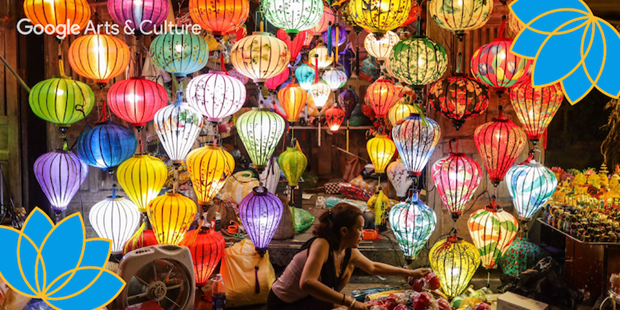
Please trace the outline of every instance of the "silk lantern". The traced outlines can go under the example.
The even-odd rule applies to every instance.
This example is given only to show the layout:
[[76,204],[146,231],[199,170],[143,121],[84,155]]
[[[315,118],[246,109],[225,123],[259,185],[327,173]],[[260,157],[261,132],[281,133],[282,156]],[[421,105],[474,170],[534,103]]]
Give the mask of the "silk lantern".
[[405,202],[399,203],[392,207],[389,214],[389,222],[400,247],[409,265],[414,260],[415,260],[422,249],[434,231],[436,226],[437,221],[435,212],[420,200],[416,192],[412,197]]
[[333,106],[326,110],[325,115],[326,120],[329,128],[332,133],[337,133],[345,117],[345,111],[340,108],[336,106]]
[[199,24],[201,28],[211,33],[216,36],[221,36],[227,33],[235,31],[244,24],[249,14],[250,4],[248,0],[235,0],[231,1],[223,0],[217,0],[213,1],[205,0],[190,0],[188,5],[190,16],[195,23]]
[[52,25],[54,30],[61,30],[60,25],[64,25],[65,29],[63,34],[62,31],[53,33],[55,36],[66,37],[70,31],[79,31],[85,28],[90,20],[91,10],[87,0],[25,0],[23,3],[24,12],[26,16],[34,26],[39,26],[43,29],[50,29]]
[[334,47],[339,46],[345,43],[347,38],[346,28],[339,24],[332,24],[328,29],[322,33],[323,42],[329,46],[330,42],[330,31],[331,33],[331,46]]
[[418,89],[439,80],[446,70],[448,62],[446,52],[442,45],[426,37],[415,37],[402,40],[393,47],[390,53],[388,65],[390,73],[402,82]]
[[409,177],[408,172],[404,164],[400,158],[388,165],[386,172],[389,180],[392,184],[396,191],[396,195],[403,201],[407,194],[408,189],[413,185],[413,179]]
[[536,161],[532,160],[523,164],[512,166],[506,174],[506,179],[509,193],[512,199],[520,220],[526,221],[532,218],[547,202],[552,196],[556,189],[558,183],[556,175],[549,169]]
[[186,103],[182,102],[178,99],[174,104],[165,107],[161,109],[155,114],[154,121],[155,129],[160,141],[173,164],[181,164],[190,150],[199,134],[203,124],[203,116],[197,111],[192,108]]
[[358,97],[353,90],[350,87],[341,92],[338,96],[338,101],[340,105],[344,108],[345,113],[345,117],[348,119],[350,118],[353,111],[357,105]]
[[279,165],[283,173],[287,180],[289,186],[293,187],[298,186],[299,180],[305,171],[307,164],[307,158],[298,148],[288,147],[287,150],[279,155],[278,160]]
[[330,86],[331,90],[335,92],[336,91],[345,85],[347,81],[347,76],[345,72],[339,69],[333,68],[327,70],[323,73],[322,80]]
[[243,38],[235,43],[231,51],[231,61],[235,69],[240,73],[251,79],[256,83],[264,83],[268,79],[276,76],[286,69],[290,60],[290,53],[288,48],[283,41],[266,32],[255,32],[251,35]]
[[372,2],[361,0],[351,0],[348,4],[348,11],[353,21],[359,26],[371,32],[383,34],[398,27],[406,21],[409,15],[411,8],[411,0],[405,0],[394,1],[384,0],[379,0]]
[[335,20],[335,15],[331,8],[328,6],[324,6],[323,8],[323,12],[319,21],[315,23],[312,27],[310,31],[315,35],[320,35],[324,32],[328,30],[330,24],[334,24]]
[[297,122],[299,118],[301,112],[306,103],[307,93],[303,88],[291,83],[285,87],[280,89],[278,93],[278,99],[285,112],[286,116],[288,122]]
[[236,124],[239,135],[256,169],[262,172],[266,166],[269,159],[273,153],[284,132],[285,126],[285,120],[279,115],[272,112],[265,108],[255,108],[243,114],[238,118]]
[[158,196],[167,178],[167,168],[165,163],[158,158],[147,155],[135,155],[122,163],[119,167],[117,172],[117,176],[119,183],[129,198],[137,207],[139,212],[146,212],[148,205],[152,199]]
[[65,210],[85,179],[88,173],[88,165],[81,160],[77,155],[65,148],[64,150],[58,150],[46,153],[37,158],[34,164],[33,168],[37,181],[41,187],[55,213],[60,213]]
[[136,206],[130,201],[122,197],[113,195],[95,204],[89,211],[89,220],[91,225],[99,237],[112,240],[111,253],[122,253],[124,243],[130,239],[138,227],[140,220],[140,215]]
[[202,287],[206,285],[213,272],[220,262],[224,255],[226,243],[224,237],[213,228],[211,229],[202,227],[197,233],[192,233],[186,234],[182,243],[187,246],[190,250],[194,267],[194,271],[196,284],[197,287]]
[[498,260],[501,256],[505,252],[516,236],[518,231],[518,221],[508,212],[504,211],[498,206],[496,201],[493,198],[491,204],[471,214],[468,220],[467,225],[473,242],[480,254],[482,265],[487,269],[496,269]]
[[324,82],[319,82],[314,84],[313,84],[309,92],[309,94],[312,98],[317,109],[322,109],[326,104],[331,94],[331,87]]
[[381,67],[379,63],[373,58],[369,57],[362,61],[360,68],[361,72],[362,73],[366,75],[371,79],[369,81],[375,80],[379,79],[381,72]]
[[290,70],[291,69],[287,68],[278,75],[269,79],[265,82],[265,86],[270,90],[274,90],[284,83],[289,79]]
[[159,196],[151,201],[147,209],[148,216],[157,240],[159,244],[169,244],[178,245],[182,240],[195,217],[197,210],[196,204],[190,199],[179,193],[167,192],[166,194]]
[[334,56],[330,53],[325,45],[319,45],[310,51],[308,55],[309,61],[312,64],[310,65],[317,66],[318,63],[318,69],[322,70],[325,69],[333,63]]
[[315,77],[315,70],[306,64],[301,65],[295,69],[295,77],[296,77],[300,87],[307,91],[309,91],[314,83]]
[[122,254],[126,255],[130,252],[138,249],[158,244],[154,233],[152,229],[143,229],[144,225],[124,244]]
[[97,123],[91,128],[84,130],[77,139],[77,152],[81,159],[88,165],[103,169],[105,171],[112,171],[119,165],[133,155],[137,147],[137,139],[133,131],[126,127],[116,124],[109,120]]
[[489,20],[493,7],[493,1],[465,0],[460,0],[456,1],[450,0],[431,0],[428,5],[428,9],[430,14],[437,24],[442,28],[454,32],[457,36],[461,37],[468,31],[480,28]]
[[148,80],[143,77],[133,77],[129,79],[114,83],[110,88],[107,95],[109,107],[115,115],[137,127],[145,127],[146,123],[152,120],[156,112],[168,104],[168,95],[164,87],[155,82]]
[[523,272],[536,266],[540,260],[548,256],[546,252],[539,246],[522,237],[517,237],[506,250],[504,254],[499,258],[498,263],[504,274],[507,274],[515,278]]
[[393,141],[388,138],[386,134],[378,134],[367,142],[367,151],[374,167],[376,173],[384,173],[386,168],[393,156],[396,150],[396,147]]
[[529,80],[531,72],[532,60],[520,57],[510,51],[513,39],[505,38],[500,37],[488,44],[482,46],[475,51],[472,57],[470,66],[472,74],[479,82],[483,83],[492,88],[500,95],[508,88],[516,86]]
[[273,194],[268,192],[266,188],[260,186],[254,188],[241,202],[239,206],[239,216],[241,221],[257,251],[262,256],[266,253],[269,244],[275,233],[282,217],[283,209],[283,205],[280,199]]
[[467,288],[481,261],[478,250],[471,244],[455,236],[452,236],[436,242],[429,252],[429,260],[433,271],[439,278],[442,291],[451,299],[463,293]]
[[510,96],[512,104],[519,119],[522,124],[529,139],[535,144],[542,136],[555,114],[558,110],[563,100],[563,93],[560,84],[553,84],[548,86],[538,87],[533,87],[531,82],[525,82],[512,88],[510,92]]
[[68,77],[62,77],[48,79],[37,83],[31,90],[29,94],[29,103],[32,110],[38,117],[46,121],[52,122],[65,131],[72,124],[83,119],[87,115],[91,112],[94,106],[95,95],[91,89],[87,84],[76,81]]
[[124,72],[129,64],[130,58],[128,45],[123,41],[113,36],[105,34],[92,34],[79,37],[72,42],[69,48],[68,55],[69,63],[71,67],[77,74],[86,78],[92,79],[99,84],[106,84],[108,80],[117,76]]
[[[352,71],[353,63],[356,62],[356,55],[352,48],[351,44],[349,43],[344,49],[343,51],[339,52],[338,62],[344,69],[344,70],[347,75],[347,77],[351,77]],[[356,65],[357,67],[357,62]]]
[[185,96],[190,107],[199,112],[210,121],[214,122],[218,122],[225,118],[234,114],[242,107],[246,100],[246,89],[244,84],[240,81],[219,71],[211,71],[209,73],[197,76],[190,81],[187,86]]
[[409,116],[418,110],[412,105],[403,103],[399,101],[389,109],[387,116],[389,121],[392,126],[394,126],[402,119]]
[[186,31],[179,28],[175,28],[166,33],[159,35],[151,42],[150,49],[150,55],[152,59],[153,65],[162,70],[170,73],[177,77],[182,77],[200,70],[207,64],[209,55],[209,49],[206,40],[202,37]]
[[245,85],[249,80],[249,78],[241,74],[235,69],[233,67],[233,69],[228,71],[228,75],[240,81]]
[[455,221],[461,216],[467,203],[473,196],[481,181],[482,171],[480,165],[474,160],[463,153],[453,152],[451,151],[449,155],[438,160],[432,167],[432,178],[442,201]]
[[200,205],[209,205],[214,197],[218,194],[225,184],[227,180],[232,174],[235,166],[235,162],[231,154],[220,147],[214,146],[205,146],[197,149],[190,152],[187,157],[187,166],[194,190]]
[[157,27],[161,26],[165,22],[168,15],[169,8],[169,4],[167,0],[109,0],[107,4],[108,11],[113,20],[123,28],[127,27],[132,30],[137,31],[138,34],[143,34],[151,31]]
[[267,21],[274,26],[282,29],[293,38],[301,31],[310,29],[316,25],[321,19],[324,8],[323,0],[307,0],[296,2],[292,2],[280,0],[265,0],[261,2],[261,9]]
[[411,9],[407,18],[400,26],[405,28],[412,23],[418,19],[418,18],[421,14],[422,9],[418,4],[417,0],[412,0],[411,3]]
[[379,60],[384,60],[389,57],[389,55],[392,49],[400,40],[397,34],[391,31],[387,31],[385,35],[381,39],[377,39],[373,33],[368,34],[364,40],[364,47],[370,56],[372,56]]
[[392,130],[392,136],[397,147],[401,158],[407,169],[411,173],[415,176],[420,176],[423,169],[430,158],[440,138],[441,130],[438,124],[433,120],[429,118],[423,118],[418,114],[413,114],[405,118],[395,125]]
[[428,99],[432,104],[433,108],[443,116],[453,121],[455,127],[458,131],[466,120],[476,117],[485,111],[489,105],[490,95],[487,87],[479,83],[474,79],[462,74],[457,73],[447,78],[438,81],[431,85],[429,92]]
[[395,103],[401,98],[400,93],[394,84],[390,81],[386,79],[381,78],[368,86],[367,90],[367,94],[370,105],[374,111],[377,118],[385,118],[391,106]]
[[292,41],[288,34],[282,29],[278,29],[277,34],[277,38],[281,40],[285,43],[288,48],[290,52],[290,59],[296,59],[300,52],[305,42],[307,36],[308,30],[301,31]]

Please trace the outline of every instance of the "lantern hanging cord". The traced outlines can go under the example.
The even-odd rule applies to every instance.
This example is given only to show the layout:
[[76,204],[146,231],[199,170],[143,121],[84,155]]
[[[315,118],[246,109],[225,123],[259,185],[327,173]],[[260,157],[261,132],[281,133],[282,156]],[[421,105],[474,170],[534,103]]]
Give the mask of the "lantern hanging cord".
[[144,155],[144,145],[142,135],[142,127],[138,127],[137,130],[138,136],[138,140],[140,152],[140,155]]
[[97,123],[104,122],[107,120],[107,106],[106,101],[104,97],[103,92],[104,89],[106,84],[104,83],[98,83],[100,90],[100,96],[101,108],[98,104],[98,110],[99,118],[97,122]]
[[64,70],[64,63],[62,57],[62,44],[61,46],[62,41],[61,40],[57,40],[58,42],[58,54],[57,58],[59,69],[59,73],[61,77],[66,77]]

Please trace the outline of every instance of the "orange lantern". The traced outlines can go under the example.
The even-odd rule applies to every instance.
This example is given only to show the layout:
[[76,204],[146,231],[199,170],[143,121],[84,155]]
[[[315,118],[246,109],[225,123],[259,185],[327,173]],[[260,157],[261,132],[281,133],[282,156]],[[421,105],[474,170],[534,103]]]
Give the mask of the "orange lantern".
[[278,99],[284,110],[288,122],[297,122],[300,114],[305,104],[307,97],[307,92],[296,84],[289,84],[278,92]]
[[560,84],[558,83],[542,87],[533,87],[531,82],[528,81],[511,89],[510,94],[511,101],[517,115],[525,130],[529,139],[535,144],[541,137],[559,108],[564,98]]
[[91,79],[100,84],[106,84],[110,78],[115,77],[124,72],[128,65],[130,60],[129,49],[125,42],[113,36],[102,34],[95,34],[91,35],[86,35],[78,38],[70,45],[68,58],[70,65],[75,72],[84,77]]
[[336,133],[339,129],[345,117],[345,111],[340,108],[336,106],[332,106],[325,112],[326,118],[327,123],[329,128],[332,133]]
[[87,0],[25,0],[23,6],[25,15],[33,25],[40,26],[45,30],[50,24],[56,31],[52,34],[63,38],[75,31],[74,26],[78,26],[77,32],[86,27],[90,19],[91,11]]
[[386,79],[381,78],[368,86],[367,91],[368,100],[370,105],[375,113],[377,118],[385,118],[391,106],[400,99],[400,92],[396,86],[393,83]]
[[189,9],[190,15],[193,21],[198,24],[204,29],[212,33],[216,36],[220,36],[237,29],[244,24],[249,14],[249,0],[190,0],[189,5]]

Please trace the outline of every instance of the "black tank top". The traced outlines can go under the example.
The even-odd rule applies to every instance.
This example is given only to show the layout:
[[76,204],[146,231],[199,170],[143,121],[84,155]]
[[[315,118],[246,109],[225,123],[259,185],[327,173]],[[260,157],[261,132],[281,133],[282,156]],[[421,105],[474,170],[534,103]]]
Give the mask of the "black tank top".
[[[322,267],[321,272],[321,283],[335,290],[335,289],[339,287],[349,262],[351,255],[351,248],[347,248],[345,251],[345,255],[340,267],[340,272],[338,277],[336,277],[336,271],[335,260],[332,248],[330,244],[330,248],[328,258],[326,262]],[[307,250],[309,256],[309,251],[310,247],[317,237],[313,237],[301,246],[299,252]]]

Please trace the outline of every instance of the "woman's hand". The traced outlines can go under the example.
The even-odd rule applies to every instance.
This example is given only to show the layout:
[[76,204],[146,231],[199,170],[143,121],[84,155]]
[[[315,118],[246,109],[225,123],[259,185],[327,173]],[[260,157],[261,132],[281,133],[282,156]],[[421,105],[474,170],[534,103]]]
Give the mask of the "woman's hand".
[[427,268],[417,268],[419,269],[412,270],[408,270],[408,276],[414,279],[417,279],[425,277],[425,276],[431,272],[431,269]]
[[350,309],[355,310],[367,310],[369,309],[368,305],[365,304],[357,301],[356,300]]

